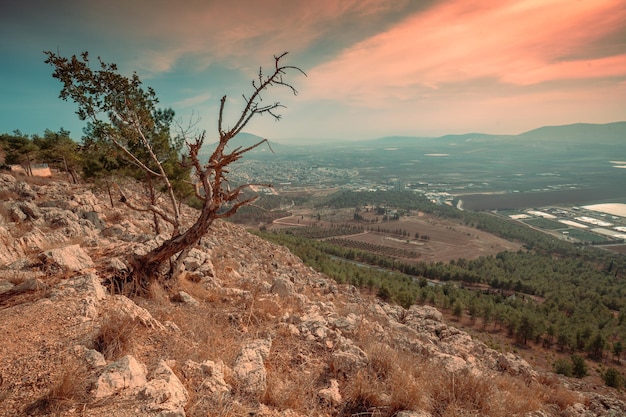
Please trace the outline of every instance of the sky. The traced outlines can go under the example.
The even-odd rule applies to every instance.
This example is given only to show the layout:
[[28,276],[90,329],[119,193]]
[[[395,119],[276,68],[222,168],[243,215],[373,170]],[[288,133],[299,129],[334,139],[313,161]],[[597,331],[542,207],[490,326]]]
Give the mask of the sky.
[[44,130],[69,129],[73,138],[80,139],[84,123],[77,118],[75,104],[58,99],[61,83],[52,77],[52,67],[44,63],[46,49],[67,57],[87,50],[91,57],[117,64],[121,73],[129,76],[135,71],[145,85],[154,88],[162,106],[174,109],[181,126],[194,120],[196,129],[206,129],[208,138],[215,137],[220,97],[227,95],[227,125],[233,124],[261,67],[268,73],[274,66],[274,55],[289,52],[281,62],[301,68],[307,76],[294,71],[285,75],[299,94],[277,87],[263,94],[264,103],[279,102],[284,105],[280,122],[266,116],[254,118],[245,130],[277,142],[314,143],[343,139],[354,140],[393,136],[437,136],[466,133],[517,134],[543,126],[577,123],[607,123],[626,120],[626,0],[264,0],[180,0],[3,0],[0,5],[0,133],[10,133],[17,129],[26,134],[42,134]]

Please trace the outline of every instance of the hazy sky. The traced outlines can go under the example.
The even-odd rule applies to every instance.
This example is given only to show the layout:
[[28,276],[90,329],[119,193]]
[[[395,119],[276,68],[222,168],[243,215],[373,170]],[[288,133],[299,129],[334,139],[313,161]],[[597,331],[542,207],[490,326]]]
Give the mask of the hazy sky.
[[44,50],[57,51],[66,56],[89,50],[91,56],[117,63],[124,75],[136,70],[145,85],[154,87],[163,107],[172,107],[185,122],[193,112],[201,117],[200,125],[213,138],[220,96],[228,94],[230,114],[234,117],[260,66],[271,70],[274,54],[290,51],[285,63],[300,66],[309,77],[293,73],[287,77],[300,93],[295,97],[280,89],[263,94],[267,102],[280,101],[287,106],[279,123],[268,117],[256,118],[246,130],[273,140],[302,139],[316,140],[372,138],[391,135],[429,136],[474,132],[515,134],[545,125],[559,125],[579,122],[602,123],[626,120],[626,0],[284,0],[180,0],[3,0],[0,5],[0,133],[19,129],[28,134],[64,128],[80,139],[82,124],[74,113],[76,107],[57,98],[61,84],[51,77],[52,68],[45,64]]

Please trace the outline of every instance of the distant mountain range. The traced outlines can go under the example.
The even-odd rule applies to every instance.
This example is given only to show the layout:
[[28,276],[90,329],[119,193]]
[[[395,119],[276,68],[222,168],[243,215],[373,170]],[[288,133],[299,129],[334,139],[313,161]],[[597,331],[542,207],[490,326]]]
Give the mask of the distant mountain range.
[[[626,121],[606,124],[587,124],[583,123],[559,126],[545,126],[516,135],[495,135],[480,133],[473,133],[427,137],[390,136],[367,140],[355,141],[341,140],[330,143],[284,144],[270,141],[250,151],[246,156],[253,159],[267,159],[273,156],[304,155],[312,153],[325,153],[340,149],[346,150],[367,148],[373,150],[380,149],[399,148],[426,153],[446,153],[453,150],[457,153],[472,154],[470,153],[493,154],[505,152],[509,155],[515,152],[557,152],[568,151],[574,148],[579,152],[586,150],[595,151],[601,148],[606,152],[615,152],[615,158],[626,159]],[[230,148],[253,146],[265,138],[249,133],[241,133],[231,141]],[[205,145],[201,154],[201,159],[206,161],[217,143]]]
[[[545,126],[516,135],[496,135],[481,133],[473,133],[450,135],[446,135],[438,137],[400,136],[387,136],[369,140],[343,141],[333,142],[334,145],[358,145],[380,143],[387,145],[404,145],[421,141],[434,141],[444,142],[492,140],[509,140],[522,139],[526,141],[546,141],[576,143],[587,143],[591,140],[606,143],[614,143],[620,141],[626,141],[626,121],[605,124],[593,124],[581,123],[557,126]],[[240,133],[232,142],[232,146],[252,146],[265,138],[249,133]],[[284,144],[268,141],[273,149],[281,149],[285,147],[295,147],[320,146],[317,144]],[[331,146],[324,142],[321,146]],[[208,146],[213,149],[214,143]]]

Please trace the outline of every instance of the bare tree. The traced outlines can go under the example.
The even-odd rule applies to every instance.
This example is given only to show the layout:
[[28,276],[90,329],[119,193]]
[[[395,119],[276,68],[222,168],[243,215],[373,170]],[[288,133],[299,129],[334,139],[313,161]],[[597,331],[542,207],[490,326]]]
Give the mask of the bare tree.
[[158,279],[169,281],[176,279],[182,268],[182,263],[189,252],[209,230],[215,220],[234,215],[239,208],[253,202],[257,197],[244,198],[243,192],[253,185],[272,186],[268,184],[243,184],[231,190],[227,177],[229,165],[243,157],[245,153],[267,142],[266,138],[249,147],[239,147],[229,151],[226,145],[241,132],[255,116],[267,114],[276,119],[280,119],[279,108],[284,107],[280,102],[262,104],[262,93],[272,87],[282,86],[297,94],[296,89],[282,77],[291,70],[306,75],[299,67],[282,64],[285,53],[274,57],[274,68],[266,75],[260,67],[257,79],[253,80],[251,95],[244,96],[245,106],[231,128],[224,128],[224,113],[227,97],[223,96],[220,103],[218,126],[219,140],[208,161],[204,164],[200,161],[199,153],[205,139],[205,132],[187,140],[188,154],[183,157],[181,163],[192,168],[196,179],[196,195],[203,203],[197,220],[188,229],[182,225],[179,204],[167,173],[156,145],[168,126],[163,126],[163,110],[157,110],[155,106],[158,101],[152,89],[144,90],[137,75],[128,78],[118,74],[116,64],[106,64],[99,59],[101,69],[92,71],[86,51],[78,59],[75,55],[68,59],[48,51],[46,62],[56,68],[52,76],[64,83],[60,95],[63,100],[71,99],[78,104],[78,114],[81,119],[90,121],[93,125],[93,130],[121,150],[130,161],[145,172],[147,176],[162,183],[169,199],[169,210],[154,204],[143,204],[130,200],[120,189],[121,201],[135,210],[150,212],[172,225],[172,236],[160,246],[141,256],[134,256],[129,259],[131,278],[135,291],[142,291],[151,282]]

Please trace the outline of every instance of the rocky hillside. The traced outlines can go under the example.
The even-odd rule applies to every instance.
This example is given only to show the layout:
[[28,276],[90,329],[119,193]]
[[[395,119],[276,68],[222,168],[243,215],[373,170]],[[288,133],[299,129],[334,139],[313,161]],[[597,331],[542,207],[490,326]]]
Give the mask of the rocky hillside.
[[[123,416],[395,416],[402,417],[455,416],[620,416],[626,414],[626,404],[608,391],[584,391],[585,384],[538,372],[517,356],[498,352],[444,322],[441,313],[430,306],[414,306],[407,310],[384,303],[352,287],[339,285],[310,269],[288,251],[264,241],[231,224],[219,222],[187,259],[185,276],[170,289],[154,284],[148,296],[129,298],[117,292],[112,278],[123,275],[127,255],[149,250],[168,236],[154,236],[151,216],[129,210],[118,202],[113,208],[106,194],[86,185],[77,186],[58,181],[36,183],[0,173],[0,415]],[[193,216],[195,211],[187,208],[185,216]]]

